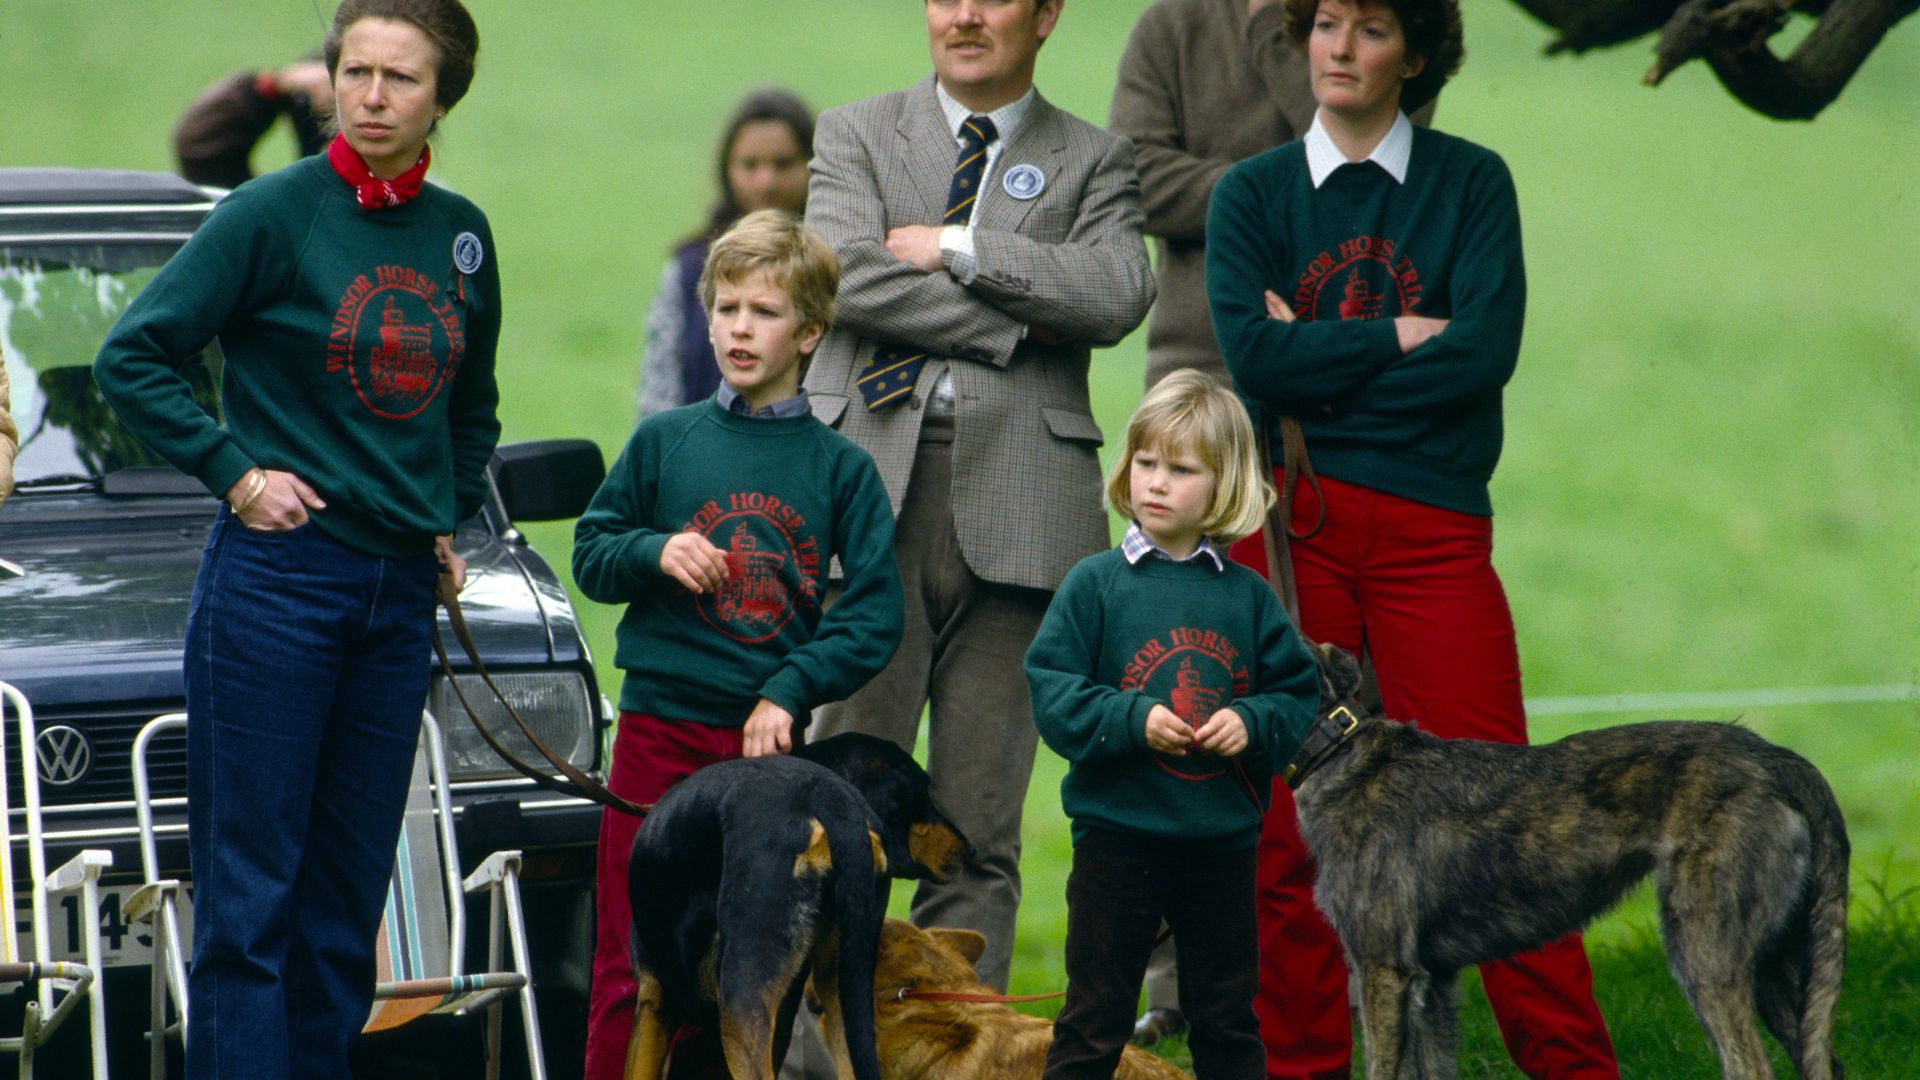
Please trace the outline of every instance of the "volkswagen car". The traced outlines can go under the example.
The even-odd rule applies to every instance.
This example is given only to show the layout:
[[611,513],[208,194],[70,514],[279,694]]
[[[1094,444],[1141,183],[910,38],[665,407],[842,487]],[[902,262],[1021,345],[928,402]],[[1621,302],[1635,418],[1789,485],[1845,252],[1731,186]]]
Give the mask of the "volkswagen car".
[[[30,756],[39,774],[50,866],[58,866],[82,848],[105,848],[113,855],[102,922],[112,1058],[116,1074],[144,1069],[150,939],[119,910],[141,878],[130,758],[136,734],[150,718],[183,709],[182,642],[192,584],[218,503],[199,483],[167,466],[129,434],[95,388],[89,369],[102,339],[126,306],[211,209],[221,193],[163,174],[98,170],[0,169],[0,337],[20,436],[15,495],[0,508],[0,678],[24,691],[35,711],[39,736]],[[587,771],[599,770],[603,731],[612,722],[565,588],[514,523],[577,517],[601,477],[602,457],[590,442],[504,444],[491,467],[492,496],[482,512],[458,528],[456,543],[471,568],[462,606],[486,667],[545,741]],[[463,864],[470,869],[494,849],[521,848],[535,980],[554,1075],[567,1075],[565,1053],[581,1045],[591,931],[597,806],[536,788],[487,747],[453,698],[447,676],[436,674],[428,704],[448,735]],[[150,755],[161,876],[186,880],[184,738],[156,741]],[[213,343],[183,373],[206,408],[217,415],[221,355]],[[53,906],[55,954],[78,957],[81,931],[77,904]],[[84,1022],[59,1032],[76,1040],[70,1053],[56,1045],[38,1058],[43,1075],[57,1075],[62,1061],[85,1067]],[[491,696],[461,673],[463,688],[497,733],[512,726]],[[17,787],[23,756],[9,731],[7,766]],[[524,760],[541,760],[515,731],[505,744]],[[15,881],[17,935],[26,924],[26,891]]]

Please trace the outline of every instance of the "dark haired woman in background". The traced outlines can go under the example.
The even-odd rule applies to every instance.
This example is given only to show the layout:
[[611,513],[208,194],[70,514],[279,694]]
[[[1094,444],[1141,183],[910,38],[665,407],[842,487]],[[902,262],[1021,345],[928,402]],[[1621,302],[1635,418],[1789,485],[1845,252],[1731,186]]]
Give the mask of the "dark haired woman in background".
[[696,290],[710,242],[746,214],[763,209],[779,209],[800,215],[805,205],[815,119],[800,98],[780,88],[764,88],[752,92],[737,105],[719,142],[718,171],[719,196],[700,232],[680,241],[667,262],[648,313],[637,408],[641,417],[710,397],[718,388],[719,371],[706,330],[706,314]]
[[[487,219],[467,200],[424,182],[428,134],[469,88],[479,37],[459,0],[342,0],[324,44],[340,132],[326,151],[237,188],[129,307],[95,361],[96,381],[129,427],[168,460],[224,498],[194,589],[185,642],[190,847],[195,910],[186,1073],[195,1080],[277,1080],[349,1076],[348,1045],[367,1019],[374,982],[374,947],[426,696],[436,575],[465,576],[450,534],[482,505],[485,466],[499,435],[494,360],[501,315],[497,266]],[[217,337],[223,354],[224,428],[196,405],[177,369]]]
[[[1304,635],[1373,657],[1385,712],[1443,736],[1525,743],[1527,737],[1513,620],[1493,563],[1489,484],[1501,447],[1502,390],[1518,360],[1526,294],[1517,198],[1510,173],[1499,155],[1462,139],[1410,124],[1405,113],[1431,100],[1459,65],[1464,50],[1457,0],[1283,0],[1288,38],[1306,53],[1317,116],[1304,138],[1236,164],[1213,189],[1207,232],[1206,277],[1216,335],[1236,386],[1270,418],[1296,416],[1321,484],[1295,498],[1293,531],[1318,533],[1290,544]],[[1314,872],[1286,785],[1277,783],[1261,839],[1256,883],[1262,971],[1257,1002],[1270,1077],[1347,1077],[1352,1046],[1345,971],[1339,941],[1313,903]],[[1480,970],[1510,1055],[1528,1077],[1610,1080],[1619,1076],[1580,938],[1573,936]],[[1235,559],[1264,566],[1258,541],[1235,546]]]

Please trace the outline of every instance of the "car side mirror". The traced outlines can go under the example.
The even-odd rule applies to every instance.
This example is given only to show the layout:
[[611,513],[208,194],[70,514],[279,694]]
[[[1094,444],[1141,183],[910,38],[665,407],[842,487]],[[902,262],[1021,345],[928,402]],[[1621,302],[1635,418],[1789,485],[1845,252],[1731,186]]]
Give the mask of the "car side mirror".
[[498,447],[488,467],[503,508],[512,522],[577,519],[589,505],[606,472],[598,444],[584,439],[554,439],[514,443]]

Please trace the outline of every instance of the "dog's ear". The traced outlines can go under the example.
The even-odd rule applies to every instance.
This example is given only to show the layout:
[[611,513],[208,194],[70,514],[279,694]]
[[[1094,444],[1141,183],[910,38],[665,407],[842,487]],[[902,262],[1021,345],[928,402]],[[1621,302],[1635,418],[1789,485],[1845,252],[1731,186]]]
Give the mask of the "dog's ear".
[[1322,642],[1315,644],[1312,648],[1318,671],[1321,703],[1324,707],[1358,695],[1363,680],[1359,662],[1352,654],[1331,644]]
[[979,932],[969,929],[941,928],[928,928],[927,933],[942,945],[958,953],[970,964],[977,964],[987,947],[987,938]]

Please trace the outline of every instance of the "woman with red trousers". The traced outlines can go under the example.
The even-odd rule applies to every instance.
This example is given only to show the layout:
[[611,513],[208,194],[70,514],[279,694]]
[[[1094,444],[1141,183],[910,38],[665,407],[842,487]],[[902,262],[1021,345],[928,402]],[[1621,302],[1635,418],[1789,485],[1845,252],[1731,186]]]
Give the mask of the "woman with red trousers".
[[[1306,137],[1237,164],[1214,188],[1208,224],[1206,277],[1216,334],[1237,388],[1272,421],[1297,417],[1320,485],[1302,485],[1295,500],[1291,548],[1304,635],[1373,658],[1385,712],[1439,735],[1518,743],[1527,740],[1513,621],[1493,564],[1489,482],[1501,448],[1501,393],[1518,360],[1526,290],[1513,179],[1498,154],[1439,131],[1413,128],[1406,115],[1435,96],[1464,54],[1456,0],[1285,0],[1289,39],[1306,51],[1318,112]],[[1314,870],[1286,786],[1277,782],[1258,850],[1257,899],[1262,961],[1258,1011],[1270,1078],[1347,1077],[1353,1049],[1346,972],[1338,939],[1313,903]],[[1480,971],[1509,1052],[1522,1071],[1534,1078],[1618,1078],[1610,1040],[1591,992],[1592,975],[1579,937],[1572,936]],[[1235,547],[1235,559],[1266,569],[1258,539]]]

